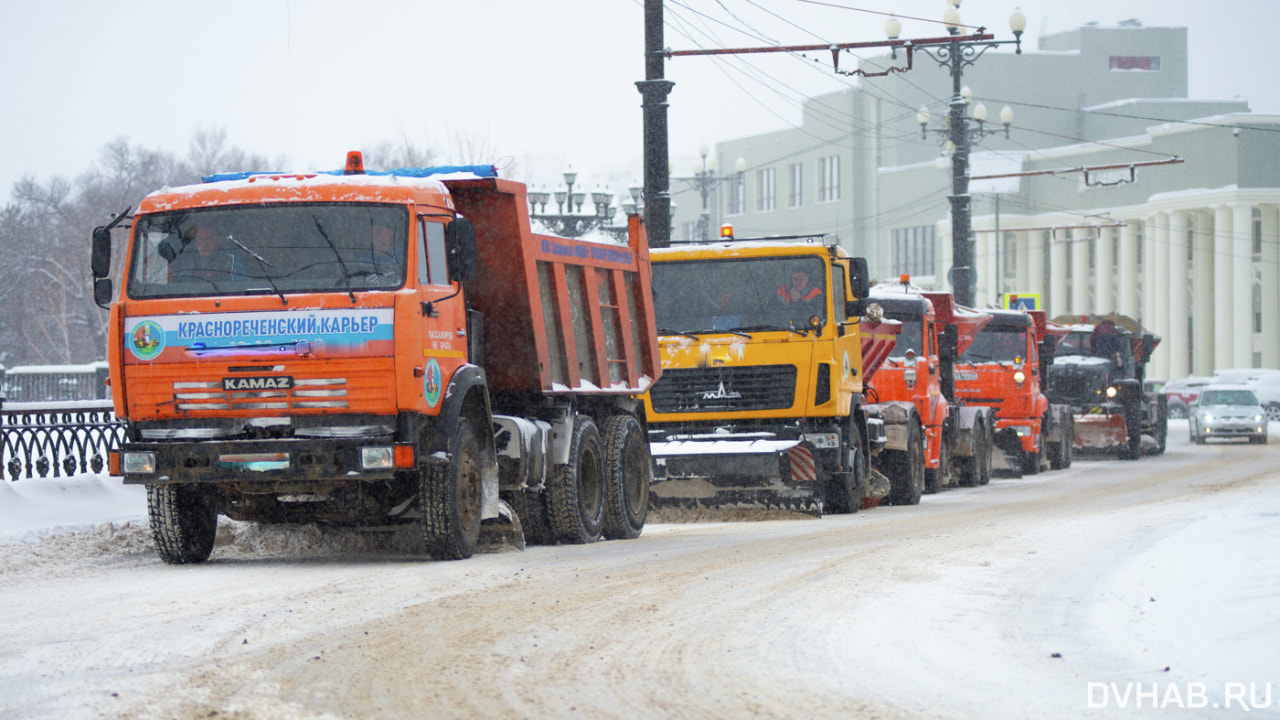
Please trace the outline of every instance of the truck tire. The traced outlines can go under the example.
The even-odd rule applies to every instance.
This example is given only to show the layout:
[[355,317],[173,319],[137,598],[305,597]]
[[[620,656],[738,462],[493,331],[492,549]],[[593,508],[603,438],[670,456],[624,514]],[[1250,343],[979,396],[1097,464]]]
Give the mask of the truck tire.
[[649,502],[649,490],[652,480],[652,464],[647,437],[636,418],[630,415],[614,415],[607,419],[604,426],[605,508],[603,524],[603,536],[609,539],[634,539],[641,534],[646,520]]
[[960,474],[959,484],[966,487],[986,485],[990,481],[992,461],[992,440],[988,432],[986,423],[979,420],[975,425],[973,431],[973,455],[966,463]]
[[1139,460],[1141,453],[1141,413],[1139,408],[1135,406],[1125,407],[1126,437],[1126,442],[1121,451],[1121,458],[1127,460]]
[[848,424],[848,431],[843,451],[846,465],[843,471],[832,472],[826,481],[826,490],[823,508],[823,512],[829,514],[846,514],[855,513],[861,508],[866,478],[866,464],[862,455],[862,441],[856,422],[851,420]]
[[516,490],[503,498],[518,516],[524,535],[526,544],[545,545],[554,544],[555,536],[550,528],[544,492],[529,492]]
[[595,423],[588,417],[579,414],[574,421],[568,464],[556,467],[548,488],[548,511],[551,528],[559,542],[582,544],[597,541],[602,535],[606,495],[602,462],[601,439]]
[[1065,469],[1070,467],[1072,461],[1074,433],[1074,418],[1068,415],[1062,422],[1058,433],[1059,437],[1054,446],[1050,459],[1050,469]]
[[419,494],[422,511],[422,528],[427,550],[432,557],[438,560],[456,560],[470,558],[475,552],[480,534],[483,492],[480,453],[480,442],[469,419],[462,417],[457,421],[451,441],[450,458],[447,464],[431,463],[421,472]]
[[191,485],[147,485],[147,500],[150,529],[158,555],[167,564],[180,564],[199,563],[207,560],[213,549],[217,525],[217,510],[208,488]]
[[913,422],[909,424],[907,446],[905,451],[892,451],[886,464],[891,485],[888,501],[893,505],[918,505],[923,491],[925,468],[921,431],[919,425]]

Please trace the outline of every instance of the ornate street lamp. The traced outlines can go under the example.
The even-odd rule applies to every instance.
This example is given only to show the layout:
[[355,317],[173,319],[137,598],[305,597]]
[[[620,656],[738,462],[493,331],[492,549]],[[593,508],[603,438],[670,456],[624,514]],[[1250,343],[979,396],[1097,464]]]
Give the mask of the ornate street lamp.
[[[527,196],[530,207],[530,217],[541,222],[554,234],[570,238],[580,237],[596,227],[603,227],[611,221],[615,211],[612,205],[613,196],[607,192],[601,191],[590,193],[594,212],[582,213],[587,193],[573,191],[578,174],[570,170],[563,173],[565,188],[552,193],[544,191],[530,191]],[[553,196],[558,207],[555,213],[546,213],[546,206],[551,200]]]
[[693,176],[679,179],[688,182],[701,196],[701,210],[695,235],[696,242],[704,243],[710,241],[709,228],[711,224],[710,219],[709,197],[718,187],[721,182],[730,181],[740,181],[746,169],[746,160],[740,157],[735,163],[735,175],[718,176],[714,160],[708,161],[709,149],[704,142],[699,149],[702,163],[693,165]]
[[[960,33],[959,0],[947,0],[949,6],[942,16],[952,42],[931,47],[923,46],[917,47],[949,71],[952,81],[952,95],[945,127],[934,131],[946,138],[951,149],[952,192],[950,196],[952,228],[953,266],[949,274],[956,301],[963,305],[973,305],[973,252],[969,193],[968,188],[970,146],[986,135],[1001,132],[1007,137],[1013,117],[1013,110],[1006,106],[1000,112],[1001,129],[987,127],[987,109],[980,103],[974,109],[971,117],[967,111],[972,95],[968,87],[963,85],[963,72],[988,50],[1001,45],[1016,44],[1016,53],[1021,54],[1021,37],[1026,27],[1026,18],[1018,8],[1009,18],[1009,25],[1015,39],[1007,41],[965,39]],[[916,117],[922,131],[922,138],[927,136],[930,114],[927,107],[922,107]],[[975,35],[983,35],[986,28],[978,28]],[[977,125],[970,125],[971,118]]]

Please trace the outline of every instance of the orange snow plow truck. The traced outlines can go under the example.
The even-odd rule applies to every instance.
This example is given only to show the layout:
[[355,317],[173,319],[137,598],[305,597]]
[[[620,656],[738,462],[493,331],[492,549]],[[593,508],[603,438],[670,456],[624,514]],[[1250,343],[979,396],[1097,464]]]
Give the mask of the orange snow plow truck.
[[950,293],[923,290],[912,285],[905,274],[898,283],[881,283],[873,286],[867,301],[887,318],[902,324],[886,363],[864,378],[869,382],[867,415],[883,421],[887,441],[885,451],[879,454],[872,465],[888,478],[891,489],[887,500],[894,505],[918,505],[922,492],[933,493],[953,485],[986,485],[990,477],[995,414],[987,406],[966,404],[956,397],[955,363],[991,318],[991,314],[957,305]]
[[160,558],[169,563],[204,562],[212,551],[219,514],[246,521],[375,527],[416,526],[430,555],[438,559],[465,559],[476,550],[483,524],[502,534],[521,530],[530,542],[577,542],[636,537],[645,523],[651,467],[639,394],[659,376],[646,239],[638,216],[629,217],[629,243],[588,242],[532,233],[524,185],[497,177],[492,166],[365,173],[360,153],[351,153],[343,172],[306,174],[231,174],[207,178],[203,185],[162,190],[145,197],[134,215],[118,295],[110,277],[111,225],[95,229],[91,248],[96,301],[109,309],[110,377],[117,417],[127,420],[127,439],[111,457],[112,473],[146,487],[151,530]]

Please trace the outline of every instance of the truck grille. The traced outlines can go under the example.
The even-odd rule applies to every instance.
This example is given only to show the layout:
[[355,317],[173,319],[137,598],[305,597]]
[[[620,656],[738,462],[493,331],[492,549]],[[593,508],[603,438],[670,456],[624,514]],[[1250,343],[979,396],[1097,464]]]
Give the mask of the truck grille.
[[651,401],[655,411],[662,413],[725,412],[788,409],[794,404],[797,370],[793,365],[664,369],[661,377],[650,390]]
[[346,383],[346,378],[312,378],[295,380],[293,388],[278,390],[224,390],[221,381],[203,382],[178,381],[173,383],[174,397],[177,409],[188,411],[213,410],[256,410],[339,409],[348,407]]

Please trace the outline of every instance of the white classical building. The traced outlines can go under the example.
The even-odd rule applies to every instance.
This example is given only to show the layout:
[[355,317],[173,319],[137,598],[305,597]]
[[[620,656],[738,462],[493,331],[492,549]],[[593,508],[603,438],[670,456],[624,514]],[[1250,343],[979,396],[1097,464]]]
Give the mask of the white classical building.
[[[1280,367],[1280,117],[1253,115],[1245,102],[1187,99],[1186,28],[1149,28],[1132,21],[1116,27],[1089,26],[1041,38],[1038,52],[990,52],[965,70],[964,83],[972,89],[971,116],[979,103],[1015,111],[1008,139],[999,127],[976,143],[970,166],[977,304],[1005,304],[1011,295],[1034,296],[1051,317],[1117,311],[1134,318],[1163,337],[1148,375],[1171,378],[1231,367]],[[716,160],[723,169],[744,157],[748,169],[719,193],[715,223],[732,222],[739,236],[836,232],[848,251],[867,257],[875,276],[889,279],[908,272],[919,285],[946,288],[951,259],[950,166],[932,128],[923,136],[915,111],[924,104],[935,118],[944,117],[952,80],[944,70],[917,54],[913,71],[862,82],[859,87],[807,100],[802,127],[716,143]],[[676,188],[675,241],[693,241],[700,200]],[[887,56],[863,62],[869,70],[894,62]]]

